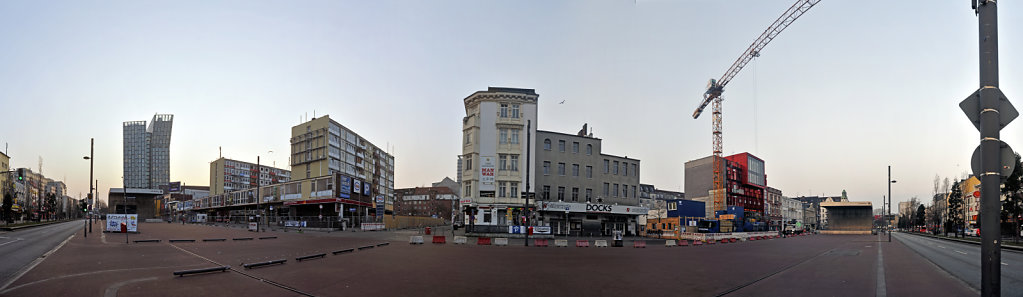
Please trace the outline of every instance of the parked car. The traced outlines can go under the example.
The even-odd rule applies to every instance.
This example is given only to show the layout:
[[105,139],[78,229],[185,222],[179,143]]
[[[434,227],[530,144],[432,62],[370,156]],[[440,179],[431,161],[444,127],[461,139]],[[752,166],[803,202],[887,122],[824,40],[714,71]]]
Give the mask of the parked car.
[[979,228],[967,228],[965,232],[965,235],[968,236],[979,236]]

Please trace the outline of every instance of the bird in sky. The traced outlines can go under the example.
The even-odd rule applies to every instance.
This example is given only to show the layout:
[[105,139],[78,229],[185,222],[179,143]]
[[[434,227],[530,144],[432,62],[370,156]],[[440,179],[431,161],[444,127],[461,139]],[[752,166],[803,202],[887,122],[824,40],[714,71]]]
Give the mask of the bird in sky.
[[563,100],[558,104],[564,104],[565,102],[565,100]]

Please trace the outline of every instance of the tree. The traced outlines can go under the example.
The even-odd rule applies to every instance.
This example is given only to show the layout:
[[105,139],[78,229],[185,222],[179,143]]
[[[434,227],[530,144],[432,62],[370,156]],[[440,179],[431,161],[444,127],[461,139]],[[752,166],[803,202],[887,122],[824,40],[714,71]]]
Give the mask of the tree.
[[963,226],[963,206],[964,202],[961,189],[961,182],[956,182],[951,185],[948,201],[948,211],[949,215],[948,222],[948,226],[954,230]]
[[926,211],[925,206],[921,204],[922,205],[919,205],[915,214],[914,222],[916,226],[926,225],[925,224],[925,215]]
[[[1021,164],[1021,157],[1017,152],[1015,155],[1015,166],[1013,171],[1007,179],[1003,183],[1001,191],[1006,197],[1001,206],[1000,218],[1003,223],[1013,222],[1010,229],[1014,233],[1013,237],[1018,241],[1020,223],[1018,219],[1021,213],[1020,201],[1022,200],[1021,188],[1023,188],[1023,164]],[[1018,218],[1014,220],[1010,218]]]

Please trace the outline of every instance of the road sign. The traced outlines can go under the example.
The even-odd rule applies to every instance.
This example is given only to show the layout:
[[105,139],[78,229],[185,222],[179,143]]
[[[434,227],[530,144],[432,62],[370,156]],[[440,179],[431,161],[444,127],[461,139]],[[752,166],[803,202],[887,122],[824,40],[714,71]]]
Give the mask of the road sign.
[[981,99],[981,92],[995,92],[995,95],[998,100],[998,105],[997,109],[999,116],[999,120],[1000,128],[1004,128],[1008,124],[1018,117],[1019,113],[1000,90],[1000,89],[991,87],[979,89],[962,101],[959,105],[969,119],[979,131],[980,129]]
[[979,198],[980,196],[980,192],[978,191],[974,191],[973,194],[974,197]]
[[[1000,174],[1003,181],[1011,174],[1015,166],[1015,154],[1008,144],[1003,141],[1000,141],[1000,149],[999,154],[1001,159]],[[979,177],[983,173],[981,169],[981,146],[978,146],[973,153],[971,160],[971,168],[974,174]]]

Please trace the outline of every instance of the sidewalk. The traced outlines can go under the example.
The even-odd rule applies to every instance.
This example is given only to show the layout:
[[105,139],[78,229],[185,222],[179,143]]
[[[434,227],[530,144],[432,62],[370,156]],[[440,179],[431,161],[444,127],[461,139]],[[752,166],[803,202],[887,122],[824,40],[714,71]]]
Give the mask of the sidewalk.
[[980,294],[963,281],[951,275],[921,256],[897,239],[893,239],[890,243],[886,241],[880,243],[883,251],[884,269],[886,278],[888,296],[976,296]]

